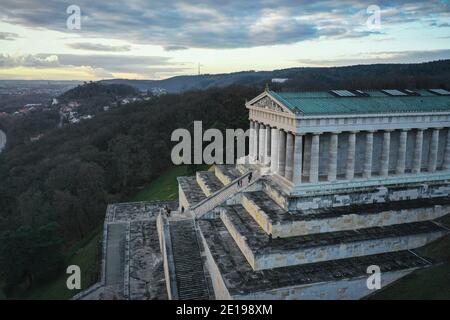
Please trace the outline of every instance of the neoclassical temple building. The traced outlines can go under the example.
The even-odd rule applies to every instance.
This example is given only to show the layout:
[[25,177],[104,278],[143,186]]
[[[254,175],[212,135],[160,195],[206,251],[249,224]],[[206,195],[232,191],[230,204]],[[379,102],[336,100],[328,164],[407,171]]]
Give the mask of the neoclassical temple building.
[[[320,92],[275,92],[267,90],[247,103],[250,123],[249,154],[234,165],[216,165],[193,176],[178,177],[179,201],[109,205],[105,226],[105,239],[102,282],[105,287],[121,288],[125,298],[214,299],[358,299],[376,293],[379,288],[369,281],[373,271],[377,269],[382,289],[406,275],[439,262],[427,256],[423,248],[449,233],[450,190],[450,92],[442,89],[418,90],[339,90]],[[125,263],[121,274],[111,257],[121,245]]]
[[250,159],[254,162],[268,167],[277,180],[294,193],[300,194],[304,191],[316,189],[335,189],[353,187],[372,186],[449,179],[450,161],[450,132],[449,97],[445,90],[411,90],[356,91],[340,90],[325,92],[276,93],[268,90],[246,104],[250,114]]

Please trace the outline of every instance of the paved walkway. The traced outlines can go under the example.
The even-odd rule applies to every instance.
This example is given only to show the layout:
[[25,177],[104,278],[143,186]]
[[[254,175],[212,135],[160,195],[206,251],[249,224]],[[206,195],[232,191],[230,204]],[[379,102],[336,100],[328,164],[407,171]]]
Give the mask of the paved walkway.
[[177,201],[156,201],[154,202],[141,202],[112,204],[108,206],[106,218],[107,237],[103,240],[104,250],[104,273],[101,278],[104,279],[78,295],[73,299],[94,300],[116,300],[121,299],[141,300],[168,299],[164,274],[163,259],[160,249],[156,218],[164,206],[168,206],[174,212],[179,206]]
[[123,222],[119,224],[108,224],[108,236],[106,252],[105,285],[123,285],[124,262],[125,240],[126,230],[126,226]]

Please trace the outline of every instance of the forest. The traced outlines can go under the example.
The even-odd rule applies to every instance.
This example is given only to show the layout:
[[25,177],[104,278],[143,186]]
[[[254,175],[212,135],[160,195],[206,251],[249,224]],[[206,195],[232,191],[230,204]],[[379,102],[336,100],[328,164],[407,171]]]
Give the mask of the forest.
[[[186,128],[192,130],[193,120],[202,120],[204,129],[214,127],[219,129],[248,127],[245,99],[250,99],[259,93],[256,88],[234,86],[224,89],[211,89],[204,91],[187,92],[179,95],[166,95],[152,100],[123,107],[102,114],[92,120],[48,132],[44,138],[32,143],[22,143],[20,139],[0,157],[0,269],[6,295],[19,284],[31,287],[46,281],[63,268],[64,255],[70,247],[100,225],[103,221],[107,203],[125,201],[171,165],[170,152],[173,144],[170,140],[172,131],[177,128]],[[8,134],[20,136],[32,125],[23,119],[16,127],[8,129]]]

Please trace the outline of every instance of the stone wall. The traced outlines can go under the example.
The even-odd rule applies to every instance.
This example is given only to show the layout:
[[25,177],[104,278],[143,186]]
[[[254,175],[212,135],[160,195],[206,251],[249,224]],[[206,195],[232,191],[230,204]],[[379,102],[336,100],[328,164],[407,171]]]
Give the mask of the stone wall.
[[179,209],[180,213],[182,211],[181,208],[183,207],[185,209],[189,209],[189,204],[183,190],[180,185],[178,186],[179,192]]
[[332,245],[317,246],[302,248],[303,247],[293,250],[279,250],[266,253],[254,252],[249,245],[246,237],[241,235],[225,213],[221,213],[221,218],[228,231],[247,260],[254,270],[261,270],[303,264],[313,263],[345,258],[383,253],[397,251],[413,249],[423,246],[437,239],[446,233],[443,231],[395,237],[357,241]]
[[220,271],[215,262],[208,245],[202,233],[200,231],[199,234],[201,240],[201,244],[204,250],[203,254],[206,258],[206,264],[207,270],[211,280],[214,291],[215,296],[217,300],[232,300],[232,299],[224,282]]
[[437,184],[424,184],[417,185],[406,185],[401,187],[395,186],[372,188],[350,191],[333,194],[320,194],[308,196],[296,197],[281,199],[283,197],[276,189],[265,186],[264,190],[273,200],[286,209],[287,202],[289,210],[303,210],[363,204],[379,203],[392,201],[407,200],[441,197],[445,197],[450,195],[450,185],[445,183]]
[[[206,263],[212,282],[216,299],[219,300],[298,300],[302,299],[307,300],[315,299],[332,300],[360,299],[376,291],[370,290],[366,286],[367,277],[361,277],[337,281],[286,287],[281,287],[277,289],[264,291],[236,294],[231,295],[226,285],[218,267],[202,234],[200,233],[201,238],[205,251]],[[381,272],[381,287],[383,288],[402,277],[414,271],[415,269],[401,270],[403,271],[387,272]]]
[[406,236],[354,242],[319,247],[315,247],[292,251],[286,251],[270,254],[263,254],[253,253],[254,257],[254,261],[252,266],[254,270],[258,270],[269,269],[286,266],[319,262],[368,255],[419,248],[437,239],[446,234],[443,232],[433,232],[435,233],[422,234]]
[[321,233],[350,230],[407,223],[432,220],[442,217],[450,212],[450,205],[437,205],[433,207],[429,207],[397,210],[389,210],[377,213],[369,213],[361,212],[356,214],[352,213],[318,219],[302,219],[300,214],[297,220],[293,220],[282,223],[275,223],[271,222],[268,216],[255,203],[243,196],[241,202],[246,210],[266,233],[272,234],[272,238],[297,236]]
[[220,167],[219,166],[215,166],[214,171],[216,176],[224,185],[228,185],[229,184],[232,182],[232,179],[224,173],[222,171]]
[[170,236],[169,225],[165,218],[161,215],[158,215],[157,220],[157,227],[160,245],[161,252],[163,259],[164,270],[166,287],[169,300],[173,300],[178,299],[177,285],[176,283],[174,261],[173,262],[172,246]]
[[[374,290],[368,289],[366,283],[368,278],[363,277],[332,282],[320,283],[309,285],[286,287],[273,290],[252,293],[232,296],[231,298],[237,300],[320,300],[353,300],[360,299],[374,292]],[[409,270],[381,273],[381,287],[384,287],[404,276],[411,273],[415,269],[409,269]],[[221,296],[217,296],[217,299],[221,299]]]

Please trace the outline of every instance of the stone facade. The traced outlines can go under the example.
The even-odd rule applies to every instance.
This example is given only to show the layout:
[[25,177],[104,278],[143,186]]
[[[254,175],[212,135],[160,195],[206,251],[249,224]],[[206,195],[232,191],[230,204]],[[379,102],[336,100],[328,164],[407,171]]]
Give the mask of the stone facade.
[[[404,178],[423,173],[420,181],[428,181],[427,173],[440,173],[440,179],[450,178],[450,138],[450,95],[448,99],[448,110],[444,112],[431,111],[418,113],[414,112],[375,114],[352,112],[348,114],[338,114],[302,115],[301,105],[295,110],[286,102],[280,100],[277,94],[267,91],[246,104],[249,110],[250,126],[255,132],[250,138],[251,149],[249,159],[269,168],[274,175],[279,175],[287,184],[289,191],[293,194],[301,193],[310,184],[322,183],[325,189],[336,181],[356,182],[360,185],[370,185],[370,180],[377,180],[378,186],[380,178],[393,183],[403,182]],[[336,97],[332,99],[345,104],[347,100]],[[432,100],[433,96],[424,95],[423,100]],[[385,97],[395,102],[396,97]],[[362,99],[371,100],[368,94]],[[273,146],[268,152],[266,146]]]

